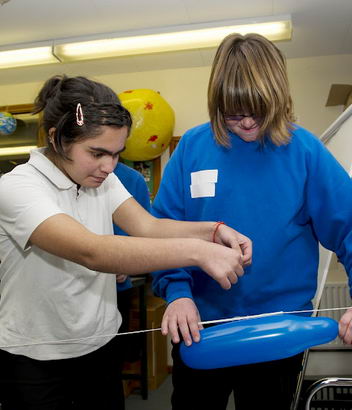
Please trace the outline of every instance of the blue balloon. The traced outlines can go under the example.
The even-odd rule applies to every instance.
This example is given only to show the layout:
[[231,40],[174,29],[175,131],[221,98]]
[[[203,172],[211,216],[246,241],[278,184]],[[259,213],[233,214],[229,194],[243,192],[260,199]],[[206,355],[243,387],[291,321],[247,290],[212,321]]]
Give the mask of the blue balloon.
[[195,369],[214,369],[268,361],[286,358],[297,354],[313,346],[326,343],[336,338],[338,334],[338,324],[335,320],[325,317],[305,317],[287,314],[240,320],[202,329],[200,342],[187,346],[182,342],[180,348],[180,355],[186,365]]

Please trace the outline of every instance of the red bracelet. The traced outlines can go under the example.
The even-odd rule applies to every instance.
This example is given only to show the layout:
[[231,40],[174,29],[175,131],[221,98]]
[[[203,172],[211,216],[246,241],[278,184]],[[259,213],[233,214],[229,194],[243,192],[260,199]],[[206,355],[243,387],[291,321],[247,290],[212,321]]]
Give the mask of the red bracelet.
[[213,234],[213,242],[216,243],[215,238],[215,237],[220,225],[224,224],[224,225],[226,224],[222,221],[218,221],[220,222],[216,222]]

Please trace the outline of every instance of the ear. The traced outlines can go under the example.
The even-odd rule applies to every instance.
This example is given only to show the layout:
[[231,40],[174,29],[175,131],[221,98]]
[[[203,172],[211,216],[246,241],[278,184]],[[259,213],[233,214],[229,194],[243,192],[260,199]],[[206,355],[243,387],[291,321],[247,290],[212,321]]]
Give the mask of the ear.
[[56,129],[57,128],[53,127],[49,129],[49,133],[48,140],[51,145],[52,143],[52,146],[55,152],[57,152],[56,148],[55,139],[55,135]]

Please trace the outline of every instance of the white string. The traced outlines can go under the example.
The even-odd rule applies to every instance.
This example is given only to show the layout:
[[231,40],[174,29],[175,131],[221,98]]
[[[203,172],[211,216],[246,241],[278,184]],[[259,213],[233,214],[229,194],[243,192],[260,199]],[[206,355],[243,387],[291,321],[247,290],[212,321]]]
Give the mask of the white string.
[[[38,345],[62,344],[69,343],[81,343],[91,339],[104,338],[136,334],[159,331],[161,330],[160,326],[159,328],[154,328],[134,331],[119,333],[107,334],[101,335],[97,335],[81,338],[65,339],[45,341],[39,341],[27,343],[20,344],[4,345],[0,345],[0,349],[22,347],[26,347]],[[288,311],[281,311],[266,313],[255,315],[242,316],[238,316],[230,318],[206,321],[199,322],[198,324],[202,325],[207,324],[222,323],[234,321],[246,320],[277,315],[286,314],[310,313],[316,311],[320,312],[325,311],[331,311],[346,310],[351,308],[349,305],[348,307],[344,307],[317,309],[304,310]]]
[[255,315],[243,316],[239,316],[231,318],[226,319],[212,320],[203,322],[199,322],[199,324],[209,324],[227,322],[234,321],[251,319],[264,317],[278,315],[283,314],[287,314],[308,313],[325,311],[344,310],[351,308],[349,307],[337,307],[339,308],[335,308],[313,309],[307,310],[285,311],[280,311]]
[[5,348],[25,347],[39,345],[61,344],[70,343],[80,343],[86,341],[90,339],[105,338],[117,336],[129,335],[141,333],[151,332],[161,330],[161,328],[151,328],[153,329],[148,329],[128,332],[99,335],[90,336],[82,338],[64,339],[55,340],[47,341],[42,341],[32,342],[20,344],[4,345],[0,345],[0,349]]

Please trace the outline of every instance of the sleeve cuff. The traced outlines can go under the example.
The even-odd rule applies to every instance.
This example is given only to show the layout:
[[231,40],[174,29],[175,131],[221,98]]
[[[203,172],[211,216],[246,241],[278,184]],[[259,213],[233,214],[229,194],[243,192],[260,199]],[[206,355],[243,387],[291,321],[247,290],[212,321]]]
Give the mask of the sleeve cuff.
[[176,282],[170,282],[167,287],[166,292],[166,298],[165,298],[168,304],[179,298],[189,298],[193,300],[193,296],[191,291],[190,284],[186,281],[179,282],[175,281]]

